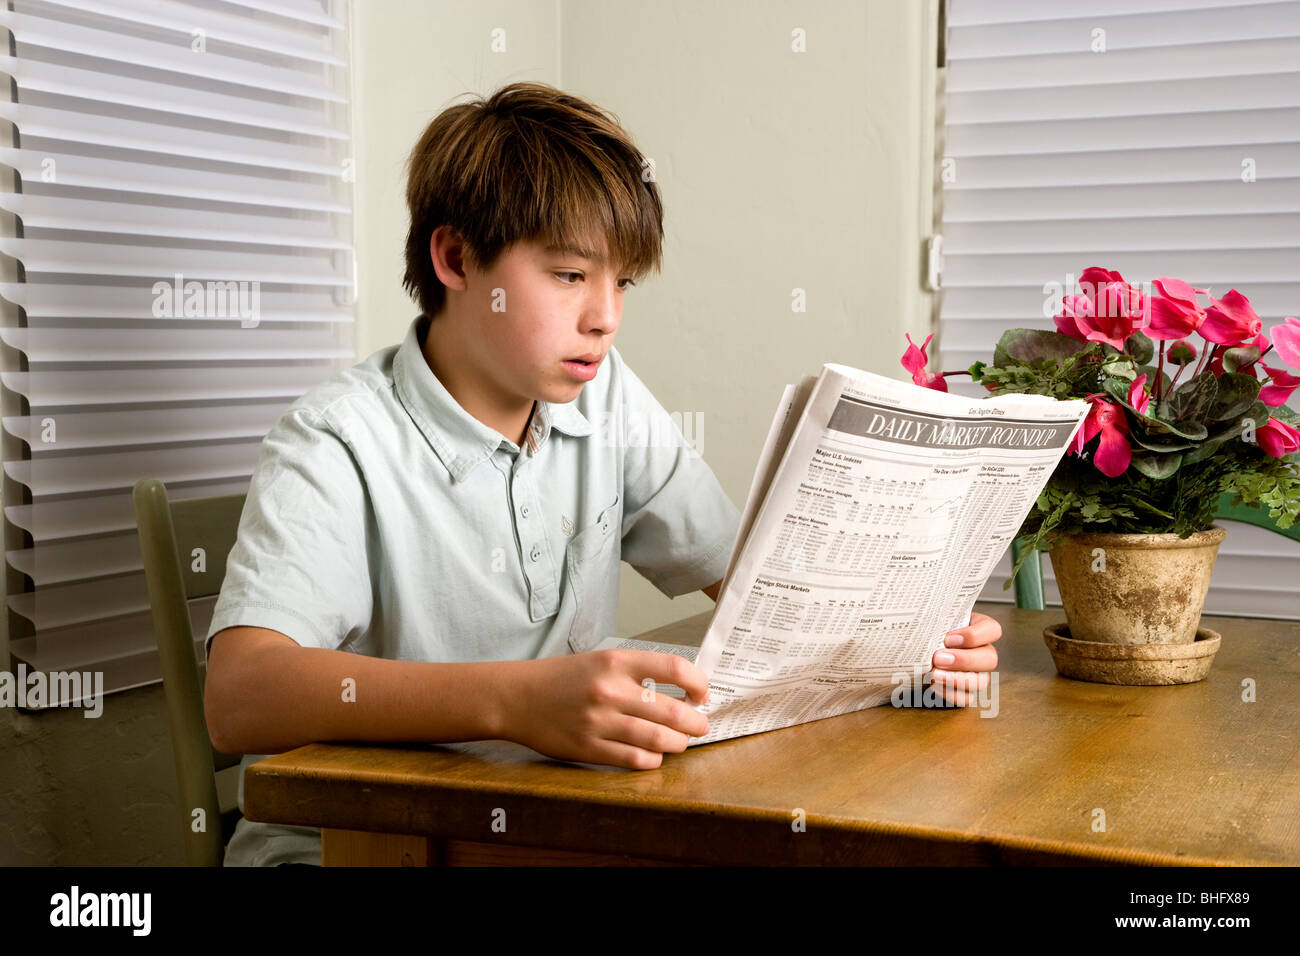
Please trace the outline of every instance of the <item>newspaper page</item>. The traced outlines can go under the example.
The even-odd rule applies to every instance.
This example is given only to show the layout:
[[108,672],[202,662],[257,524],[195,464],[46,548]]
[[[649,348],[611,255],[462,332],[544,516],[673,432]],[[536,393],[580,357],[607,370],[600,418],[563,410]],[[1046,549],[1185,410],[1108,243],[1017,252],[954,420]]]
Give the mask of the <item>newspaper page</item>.
[[710,718],[708,735],[690,740],[692,746],[822,719],[890,701],[900,673],[918,677],[931,671],[931,658],[951,629],[967,625],[975,601],[1089,410],[1089,404],[1024,394],[975,399],[929,389],[836,364],[826,364],[821,373],[785,390],[761,453],[717,605],[695,661],[710,679],[710,700],[698,708]]

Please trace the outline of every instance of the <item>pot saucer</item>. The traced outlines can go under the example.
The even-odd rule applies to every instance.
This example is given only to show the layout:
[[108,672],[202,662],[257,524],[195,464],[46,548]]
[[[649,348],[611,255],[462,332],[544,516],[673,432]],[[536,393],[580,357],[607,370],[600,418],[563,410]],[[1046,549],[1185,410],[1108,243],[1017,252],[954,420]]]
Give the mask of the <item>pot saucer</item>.
[[1127,645],[1076,640],[1070,637],[1067,622],[1044,628],[1043,636],[1059,673],[1063,676],[1082,681],[1127,685],[1165,685],[1190,683],[1202,680],[1207,674],[1221,642],[1220,633],[1204,627],[1197,630],[1194,642],[1179,644],[1145,644]]

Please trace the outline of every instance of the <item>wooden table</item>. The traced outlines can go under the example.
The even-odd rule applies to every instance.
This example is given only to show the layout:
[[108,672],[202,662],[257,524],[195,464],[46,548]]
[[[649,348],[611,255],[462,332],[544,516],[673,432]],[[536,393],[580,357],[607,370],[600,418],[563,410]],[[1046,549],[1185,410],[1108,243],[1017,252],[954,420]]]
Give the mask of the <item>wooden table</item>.
[[[978,607],[1002,622],[996,716],[982,717],[979,708],[924,709],[885,706],[666,755],[660,769],[635,771],[553,761],[514,743],[495,741],[439,745],[310,745],[257,762],[245,774],[245,812],[253,820],[323,827],[325,865],[584,864],[1028,864],[1055,863],[1300,865],[1300,622],[1207,617],[1203,623],[1223,634],[1223,644],[1206,681],[1172,687],[1126,687],[1078,682],[1057,675],[1041,635],[1044,626],[1065,620],[1060,608],[1035,613],[996,603]],[[642,635],[646,639],[698,644],[711,611]]]

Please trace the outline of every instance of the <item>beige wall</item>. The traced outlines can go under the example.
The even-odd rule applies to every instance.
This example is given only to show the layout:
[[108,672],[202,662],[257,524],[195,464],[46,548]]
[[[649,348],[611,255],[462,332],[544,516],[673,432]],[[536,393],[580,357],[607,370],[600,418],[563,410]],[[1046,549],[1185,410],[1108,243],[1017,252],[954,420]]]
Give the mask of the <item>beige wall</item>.
[[[633,290],[618,338],[620,350],[669,410],[704,416],[702,450],[738,507],[743,504],[757,453],[781,387],[831,360],[895,375],[903,332],[928,325],[928,305],[919,285],[920,244],[929,216],[931,73],[923,50],[932,49],[934,0],[851,0],[790,4],[766,0],[631,2],[625,0],[352,0],[356,234],[360,283],[356,345],[360,357],[399,341],[416,309],[400,287],[406,221],[401,170],[408,151],[427,122],[461,92],[487,92],[515,79],[541,79],[593,99],[618,114],[655,165],[667,206],[665,271]],[[102,718],[87,722],[76,709],[26,715],[0,708],[0,864],[183,864],[170,743],[160,685],[110,696]],[[620,632],[628,635],[712,606],[699,593],[670,602],[626,566]],[[489,52],[490,30],[506,29],[506,53]],[[807,53],[791,53],[791,29],[806,30]],[[806,290],[807,313],[791,313],[791,289]]]
[[[359,295],[355,344],[359,358],[401,341],[418,308],[401,287],[404,245],[409,222],[406,210],[404,164],[412,147],[433,117],[468,93],[487,93],[510,82],[529,80],[559,84],[559,0],[349,0],[353,30],[352,67],[353,138],[355,158],[354,219]],[[504,29],[505,52],[491,52],[493,30]]]
[[[358,350],[360,356],[400,340],[416,310],[400,288],[402,247],[407,226],[400,165],[425,124],[459,92],[485,93],[517,79],[538,79],[590,99],[615,113],[654,164],[666,205],[664,270],[630,293],[616,342],[621,352],[669,411],[703,423],[701,451],[738,507],[743,505],[758,452],[783,385],[834,361],[896,376],[906,331],[919,332],[929,324],[929,300],[920,287],[921,245],[930,225],[935,0],[824,0],[820,2],[584,0],[550,2],[436,3],[391,0],[356,4],[354,67],[357,154]],[[627,636],[713,606],[699,593],[669,601],[625,564],[619,633]],[[490,53],[491,30],[505,29],[506,53]],[[806,294],[807,312],[792,312],[792,289]],[[791,51],[794,29],[805,31],[806,53]]]

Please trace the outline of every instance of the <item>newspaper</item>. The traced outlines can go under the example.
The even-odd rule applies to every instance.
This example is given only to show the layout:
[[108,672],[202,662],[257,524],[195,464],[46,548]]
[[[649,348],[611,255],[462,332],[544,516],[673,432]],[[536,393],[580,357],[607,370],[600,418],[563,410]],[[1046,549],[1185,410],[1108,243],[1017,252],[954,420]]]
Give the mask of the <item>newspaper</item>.
[[697,708],[709,717],[708,735],[690,740],[692,746],[799,724],[887,703],[898,685],[897,674],[924,676],[949,630],[969,624],[972,607],[1089,410],[1089,404],[1026,394],[974,399],[916,386],[841,365],[827,363],[819,374],[785,389],[762,449],[714,614],[699,648],[674,648],[694,660],[710,679],[709,701]]

